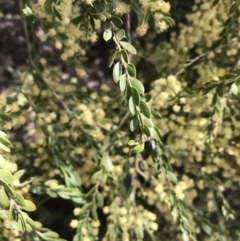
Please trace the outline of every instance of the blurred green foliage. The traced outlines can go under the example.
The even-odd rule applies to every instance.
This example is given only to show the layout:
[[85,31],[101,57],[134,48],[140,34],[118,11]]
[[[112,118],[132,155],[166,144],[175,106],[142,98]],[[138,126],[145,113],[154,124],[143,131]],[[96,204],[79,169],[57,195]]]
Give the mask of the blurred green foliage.
[[[156,0],[132,0],[118,1],[86,0],[82,1],[56,0],[39,0],[35,2],[20,0],[20,4],[29,62],[27,70],[11,69],[20,82],[1,94],[0,171],[0,239],[9,241],[15,240],[69,240],[78,241],[101,240],[105,241],[122,240],[180,240],[227,241],[239,239],[239,204],[240,128],[240,87],[239,42],[240,0],[224,1],[195,0],[183,6],[179,3]],[[100,76],[98,87],[94,86],[94,74]],[[46,48],[52,49],[49,57],[43,54]],[[110,76],[106,66],[113,70]]]

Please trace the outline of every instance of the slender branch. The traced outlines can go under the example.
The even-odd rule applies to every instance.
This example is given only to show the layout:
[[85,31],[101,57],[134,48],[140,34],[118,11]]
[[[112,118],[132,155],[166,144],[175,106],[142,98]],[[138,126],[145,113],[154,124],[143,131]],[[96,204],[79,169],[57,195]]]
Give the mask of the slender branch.
[[203,53],[195,58],[193,59],[181,69],[175,74],[176,77],[183,73],[185,70],[197,61],[202,58],[209,54],[209,53],[213,51],[208,51],[204,53]]
[[96,200],[96,196],[98,192],[98,189],[100,185],[101,180],[103,173],[103,169],[102,167],[101,172],[98,177],[94,188],[94,192],[93,192],[89,207],[86,214],[84,219],[87,220],[88,220],[88,219],[90,215],[90,211],[92,207]]
[[131,26],[130,13],[129,13],[127,14],[126,15],[126,27],[127,37],[130,43],[132,42],[131,33]]
[[191,60],[191,61],[178,71],[175,75],[177,77],[181,74],[189,67],[197,61],[202,58],[209,54],[209,53],[214,52],[219,49],[226,47],[233,44],[235,42],[236,42],[237,45],[238,41],[232,41],[232,42],[223,45],[215,48],[216,49],[210,50],[208,51],[203,53]]
[[129,116],[130,114],[128,111],[124,116],[119,124],[118,128],[114,130],[113,134],[112,132],[113,136],[113,140],[112,138],[111,142],[106,149],[106,152],[108,152],[114,144],[114,141],[116,137],[117,132],[119,131]]
[[25,36],[27,47],[27,51],[28,57],[30,64],[33,63],[32,57],[31,54],[32,47],[31,44],[28,31],[27,29],[27,25],[25,19],[25,15],[24,17],[23,11],[24,5],[23,0],[19,0],[18,2],[19,4],[19,8],[21,15],[21,17],[23,25],[24,36]]
[[143,173],[139,166],[140,162],[144,161],[143,160],[140,154],[138,154],[137,157],[136,164],[135,168],[138,174],[140,174],[147,182],[148,179],[144,172]]

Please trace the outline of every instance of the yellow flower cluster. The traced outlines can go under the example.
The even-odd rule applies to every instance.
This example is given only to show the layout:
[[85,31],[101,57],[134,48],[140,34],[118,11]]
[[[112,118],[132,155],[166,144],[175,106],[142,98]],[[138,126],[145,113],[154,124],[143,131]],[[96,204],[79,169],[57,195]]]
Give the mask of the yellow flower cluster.
[[[46,34],[40,30],[39,37],[42,41],[46,41],[47,37],[54,39],[56,48],[62,50],[61,59],[65,61],[72,57],[76,55],[85,55],[85,49],[80,46],[80,43],[89,41],[93,43],[97,42],[97,35],[94,29],[92,32],[88,32],[84,29],[80,29],[71,22],[72,14],[72,0],[68,1],[69,0],[63,0],[56,4],[53,3],[53,7],[58,11],[61,16],[62,20],[55,19],[54,23],[50,15],[46,14],[43,9],[43,6],[45,2],[44,0],[39,0],[37,4],[32,3],[31,7],[34,13],[37,17],[41,19],[45,19],[48,23],[54,26],[50,28]],[[76,67],[76,72],[81,76],[85,76],[86,74],[82,68]],[[99,29],[101,24],[99,20],[94,20],[96,29]],[[85,0],[86,4],[90,5],[95,1],[89,0]],[[60,38],[61,34],[68,38]],[[55,23],[57,20],[58,24]]]
[[130,9],[130,5],[128,5],[121,1],[117,1],[115,4],[115,13],[118,14],[122,14],[120,15],[125,14],[126,14],[130,12],[131,8]]
[[[167,13],[169,13],[171,7],[169,3],[162,0],[140,0],[141,7],[145,15],[149,13],[149,11],[152,15],[156,23],[156,26],[159,32],[162,32],[164,31],[169,27],[163,19],[164,15],[162,14]],[[140,37],[146,34],[148,27],[147,23],[143,22],[137,27],[136,32]]]
[[145,12],[149,11],[153,12],[157,11],[161,11],[165,13],[168,13],[170,10],[170,6],[169,2],[166,2],[162,0],[141,0],[139,1],[142,7],[142,8]]
[[[130,241],[130,232],[134,232],[138,234],[139,230],[144,230],[142,229],[146,226],[148,228],[151,233],[158,230],[157,218],[156,214],[149,211],[145,209],[142,205],[137,205],[139,206],[132,206],[128,209],[124,206],[117,207],[113,207],[105,206],[103,210],[106,215],[107,213],[108,217],[108,228],[110,231],[113,224],[111,223],[113,222],[120,227],[121,231],[121,240],[128,241]],[[106,235],[104,239],[102,240],[106,241],[109,240],[110,236]]]
[[168,98],[175,96],[181,89],[182,88],[181,83],[177,80],[175,76],[171,75],[166,78],[162,78],[155,80],[152,84],[152,88],[150,92],[151,96],[152,96],[151,103],[154,108],[158,109],[162,107],[162,106],[166,106],[167,101],[168,103]]

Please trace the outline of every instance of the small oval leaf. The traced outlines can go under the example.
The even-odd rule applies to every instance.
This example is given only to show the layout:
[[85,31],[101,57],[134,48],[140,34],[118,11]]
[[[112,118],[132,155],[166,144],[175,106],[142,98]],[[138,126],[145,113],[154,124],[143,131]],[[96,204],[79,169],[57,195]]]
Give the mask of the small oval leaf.
[[129,100],[129,109],[132,115],[134,116],[135,114],[135,104],[134,104],[132,96],[131,96]]
[[17,203],[21,206],[25,206],[25,201],[22,195],[18,192],[14,191],[15,199]]
[[126,87],[126,81],[127,83],[126,78],[126,74],[124,74],[120,76],[119,83],[120,89],[122,93],[125,89]]
[[110,54],[109,61],[109,69],[111,67],[114,62],[114,61],[116,57],[117,51],[115,50]]
[[131,120],[130,125],[130,129],[132,132],[136,130],[138,128],[139,124],[138,118],[136,117],[135,117]]
[[118,30],[115,36],[116,36],[116,39],[120,41],[121,40],[126,37],[125,32],[123,29],[119,29],[121,30]]
[[130,63],[130,64],[127,65],[127,71],[129,75],[129,76],[134,77],[136,76],[136,69],[134,65]]
[[117,16],[113,16],[112,15],[111,20],[117,27],[120,27],[123,23],[123,21],[119,18]]
[[136,145],[133,149],[132,148],[133,152],[138,153],[142,152],[144,150],[144,146],[146,145],[143,144],[140,144]]
[[109,28],[108,30],[105,30],[103,34],[103,37],[106,42],[112,38],[112,32]]
[[143,128],[143,132],[146,136],[150,137],[151,136],[151,132],[149,128],[149,126],[148,128],[145,124]]
[[144,91],[145,91],[143,84],[138,79],[134,78],[132,78],[131,81],[132,86],[136,88],[141,95],[144,95]]
[[1,208],[5,209],[9,207],[10,203],[10,201],[6,193],[4,188],[2,187],[0,187],[0,208]]
[[33,211],[37,210],[36,209],[36,207],[34,203],[29,200],[25,200],[25,205],[21,208],[23,209],[30,212]]
[[139,106],[140,102],[140,96],[136,88],[134,87],[132,87],[132,95],[133,101],[135,105]]
[[146,117],[141,113],[140,112],[141,119],[143,123],[143,125],[146,125],[148,127],[153,127],[154,126],[152,120]]
[[127,65],[128,63],[128,55],[126,50],[124,49],[122,49],[121,52],[121,57],[122,61],[124,61]]
[[7,170],[0,170],[0,177],[5,183],[6,181],[6,183],[11,185],[13,183],[14,179],[13,175]]
[[129,140],[128,143],[129,146],[135,146],[139,144],[139,143],[134,140]]
[[118,83],[120,77],[122,72],[122,67],[120,63],[121,62],[117,62],[114,66],[113,71],[113,79],[115,83]]
[[137,52],[133,45],[129,43],[124,41],[120,41],[121,46],[129,52],[133,54],[137,54]]
[[149,107],[145,101],[141,101],[140,104],[140,111],[148,118],[152,117],[151,116],[151,112]]

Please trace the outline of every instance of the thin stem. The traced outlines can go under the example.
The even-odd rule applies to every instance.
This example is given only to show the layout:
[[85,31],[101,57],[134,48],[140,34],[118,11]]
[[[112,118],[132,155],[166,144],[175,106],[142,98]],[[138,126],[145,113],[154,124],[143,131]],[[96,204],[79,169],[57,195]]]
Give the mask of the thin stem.
[[127,37],[130,43],[132,42],[131,33],[131,26],[130,13],[129,13],[127,14],[126,15],[126,27]]
[[23,25],[24,34],[26,41],[27,46],[27,50],[28,58],[31,65],[33,62],[31,54],[32,47],[31,44],[28,31],[27,29],[27,25],[25,19],[25,15],[24,17],[23,11],[24,5],[23,0],[19,0],[18,2],[19,4],[19,8],[21,15],[21,17]]
[[116,137],[117,132],[119,131],[129,116],[130,114],[128,111],[124,116],[119,124],[118,128],[115,130],[114,131],[112,134],[113,134],[113,139],[112,139],[110,144],[108,146],[106,150],[106,152],[108,152],[114,144],[114,141]]

